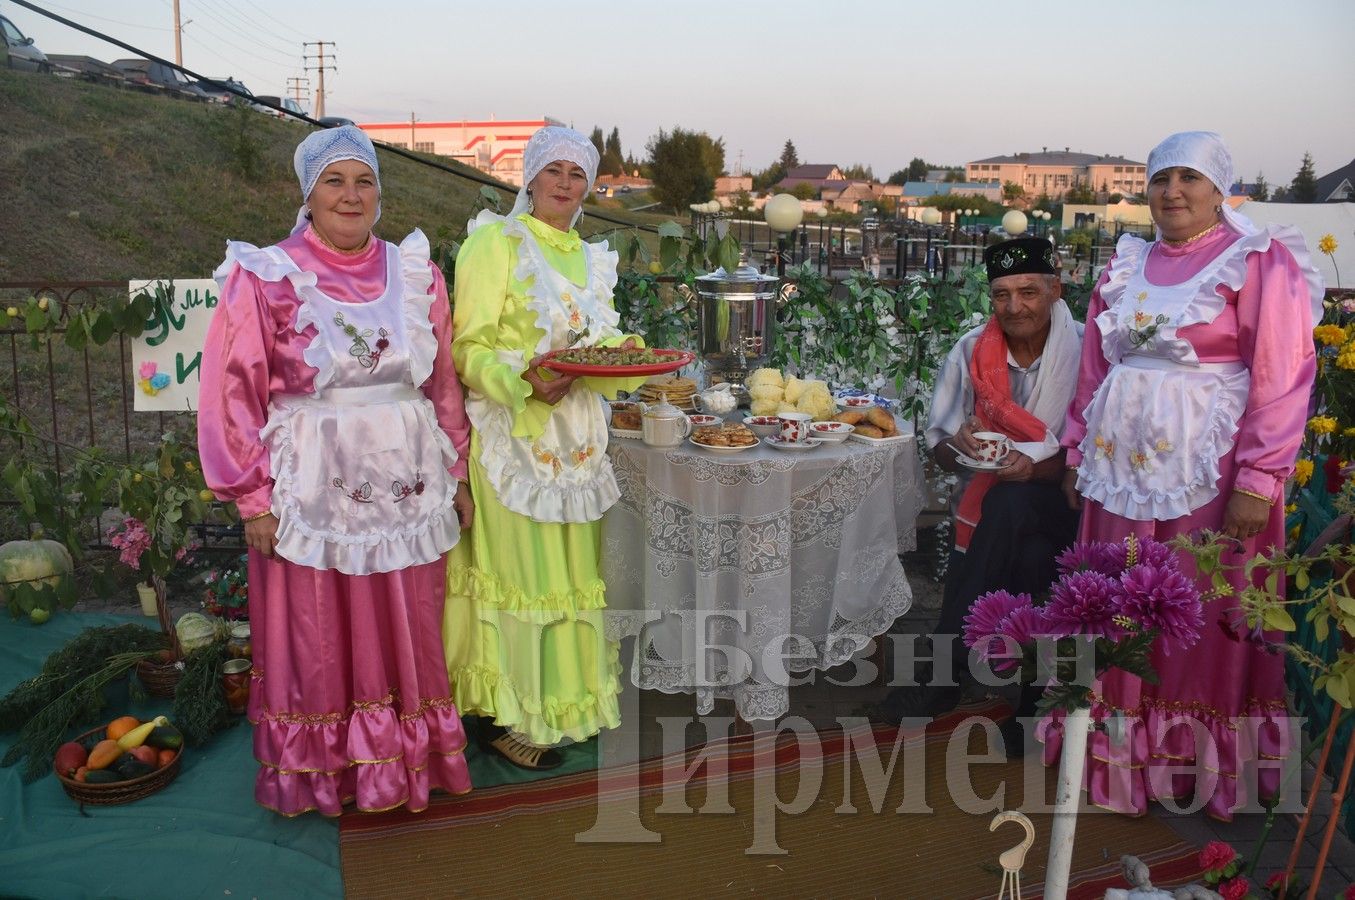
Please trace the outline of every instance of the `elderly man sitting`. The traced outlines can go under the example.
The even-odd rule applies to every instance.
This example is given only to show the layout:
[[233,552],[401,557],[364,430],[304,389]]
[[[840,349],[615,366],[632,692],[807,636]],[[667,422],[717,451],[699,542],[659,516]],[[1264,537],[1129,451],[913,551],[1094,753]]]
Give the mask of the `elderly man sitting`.
[[[1054,558],[1075,539],[1077,517],[1059,488],[1064,472],[1064,454],[1058,442],[1077,380],[1083,331],[1062,300],[1054,252],[1048,240],[1021,237],[989,247],[984,254],[994,314],[989,321],[965,334],[948,354],[936,384],[925,440],[940,467],[967,476],[955,513],[955,539],[940,617],[933,640],[933,656],[942,640],[952,641],[952,677],[964,670],[965,648],[956,640],[973,600],[987,591],[1003,588],[1013,592],[1043,592],[1055,577]],[[897,688],[884,703],[885,718],[940,714],[959,704],[961,690],[954,678],[936,678],[922,688]],[[979,463],[980,450],[975,433],[998,432],[1009,439],[1012,450],[996,464]],[[1019,731],[1004,730],[1009,752],[1018,753]],[[1034,693],[1028,691],[1017,714],[1030,714]]]

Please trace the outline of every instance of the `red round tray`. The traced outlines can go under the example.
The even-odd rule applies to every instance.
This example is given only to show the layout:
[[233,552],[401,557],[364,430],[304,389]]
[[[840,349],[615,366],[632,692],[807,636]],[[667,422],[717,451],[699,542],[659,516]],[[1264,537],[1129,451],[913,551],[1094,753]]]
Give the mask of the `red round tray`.
[[546,354],[540,365],[546,368],[566,374],[585,376],[620,377],[663,374],[675,371],[695,360],[695,355],[692,351],[661,349],[652,349],[654,353],[666,357],[662,361],[646,364],[614,366],[559,362],[552,357],[567,350],[552,351]]

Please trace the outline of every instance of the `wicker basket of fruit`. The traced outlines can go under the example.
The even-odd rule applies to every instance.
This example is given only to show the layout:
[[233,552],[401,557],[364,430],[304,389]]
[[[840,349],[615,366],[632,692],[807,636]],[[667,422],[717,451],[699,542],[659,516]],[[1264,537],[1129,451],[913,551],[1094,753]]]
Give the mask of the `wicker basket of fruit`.
[[159,791],[172,782],[179,772],[182,755],[183,736],[162,716],[143,723],[129,715],[114,720],[107,725],[86,732],[58,748],[53,769],[67,794],[81,804],[108,805],[132,802]]

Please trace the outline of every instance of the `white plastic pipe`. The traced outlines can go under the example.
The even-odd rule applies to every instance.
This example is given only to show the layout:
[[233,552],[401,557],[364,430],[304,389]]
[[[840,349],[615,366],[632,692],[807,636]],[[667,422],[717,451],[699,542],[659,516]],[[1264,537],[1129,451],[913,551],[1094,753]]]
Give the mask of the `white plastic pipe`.
[[1080,802],[1091,714],[1089,707],[1081,707],[1067,714],[1064,720],[1064,729],[1060,765],[1044,889],[1044,900],[1066,900],[1069,882],[1077,818]]

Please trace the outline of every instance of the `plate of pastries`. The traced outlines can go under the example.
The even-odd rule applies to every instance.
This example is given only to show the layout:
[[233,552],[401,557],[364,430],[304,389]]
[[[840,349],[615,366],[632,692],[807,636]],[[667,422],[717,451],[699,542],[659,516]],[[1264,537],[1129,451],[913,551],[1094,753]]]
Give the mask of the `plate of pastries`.
[[891,413],[879,406],[871,406],[867,408],[849,408],[838,413],[833,419],[853,426],[853,430],[847,439],[872,444],[891,443],[909,440],[913,436],[911,431],[901,431],[895,418]]
[[759,438],[742,423],[724,423],[726,424],[697,427],[693,431],[688,442],[705,449],[723,453],[740,452],[757,446],[760,442]]

